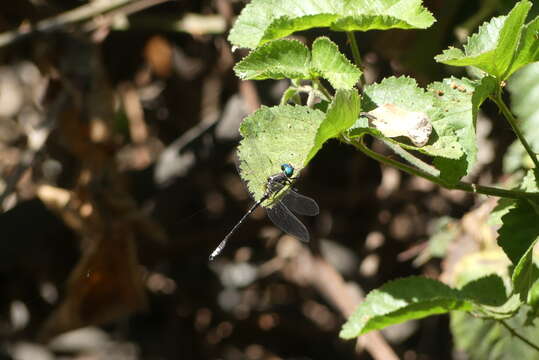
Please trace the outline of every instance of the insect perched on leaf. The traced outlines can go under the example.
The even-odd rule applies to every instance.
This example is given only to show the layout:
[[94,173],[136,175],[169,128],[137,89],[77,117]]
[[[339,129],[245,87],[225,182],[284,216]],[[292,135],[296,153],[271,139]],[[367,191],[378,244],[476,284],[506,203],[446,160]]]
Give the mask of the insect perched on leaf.
[[275,225],[285,232],[303,241],[308,242],[310,238],[309,233],[306,227],[291,211],[301,215],[314,216],[319,214],[319,208],[316,202],[312,199],[296,192],[291,186],[296,178],[293,177],[295,168],[290,164],[286,163],[281,165],[281,172],[271,175],[267,179],[265,192],[259,200],[255,202],[224,238],[209,257],[210,261],[214,259],[221,253],[229,239],[253,211],[265,201],[272,200],[265,207],[269,217]]

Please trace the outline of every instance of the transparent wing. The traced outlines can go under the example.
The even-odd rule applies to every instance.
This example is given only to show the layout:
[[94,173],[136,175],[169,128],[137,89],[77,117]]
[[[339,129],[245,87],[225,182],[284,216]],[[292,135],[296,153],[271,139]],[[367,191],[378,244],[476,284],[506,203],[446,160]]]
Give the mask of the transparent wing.
[[308,231],[304,224],[280,201],[278,201],[270,208],[266,208],[267,213],[272,222],[278,227],[285,232],[297,238],[302,241],[307,242],[311,239]]
[[307,197],[296,192],[292,188],[286,193],[284,194],[280,200],[287,208],[300,215],[315,216],[319,214],[319,208],[315,200],[311,198]]

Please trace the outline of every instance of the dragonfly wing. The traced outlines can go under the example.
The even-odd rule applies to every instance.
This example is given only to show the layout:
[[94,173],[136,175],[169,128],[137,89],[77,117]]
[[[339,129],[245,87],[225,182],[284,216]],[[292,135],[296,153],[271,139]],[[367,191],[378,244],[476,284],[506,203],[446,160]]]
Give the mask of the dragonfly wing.
[[308,231],[304,224],[281,202],[277,201],[271,208],[267,208],[267,213],[271,221],[278,227],[283,231],[297,238],[302,241],[307,242],[311,239]]
[[311,198],[307,197],[296,192],[292,188],[286,193],[284,194],[280,200],[285,206],[294,212],[301,215],[311,216],[315,216],[319,214],[319,208],[315,200]]

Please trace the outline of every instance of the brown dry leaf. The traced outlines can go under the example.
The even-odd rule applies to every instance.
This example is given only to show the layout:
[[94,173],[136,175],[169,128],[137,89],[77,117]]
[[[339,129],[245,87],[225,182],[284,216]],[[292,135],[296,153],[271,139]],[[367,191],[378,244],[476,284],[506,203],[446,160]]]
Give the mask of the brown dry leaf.
[[47,321],[41,333],[42,340],[46,341],[54,336],[63,332],[90,325],[97,325],[117,320],[141,309],[145,308],[147,303],[142,276],[137,260],[134,236],[128,222],[115,222],[102,237],[94,241],[91,249],[87,250],[72,273],[68,282],[67,296],[64,301],[50,317]]
[[97,48],[79,39],[70,39],[71,43],[65,50],[63,65],[60,69],[64,87],[56,100],[58,136],[63,146],[78,162],[79,168],[73,188],[66,190],[42,187],[39,193],[44,202],[64,219],[78,234],[83,248],[82,258],[69,276],[66,295],[62,302],[45,323],[41,333],[41,339],[46,340],[63,332],[90,325],[96,325],[115,321],[145,307],[147,303],[143,280],[136,254],[135,232],[153,230],[162,238],[164,233],[157,231],[161,228],[143,214],[125,187],[125,180],[118,170],[115,156],[118,149],[118,137],[115,133],[113,93],[104,73]]
[[160,77],[169,77],[172,72],[172,49],[170,43],[164,38],[160,36],[152,36],[148,41],[144,49],[144,55],[150,67],[155,74]]
[[371,126],[379,130],[384,136],[392,138],[402,136],[409,138],[415,146],[422,147],[427,143],[432,132],[432,126],[428,117],[425,113],[408,111],[393,104],[385,104],[367,113],[371,115],[369,122]]

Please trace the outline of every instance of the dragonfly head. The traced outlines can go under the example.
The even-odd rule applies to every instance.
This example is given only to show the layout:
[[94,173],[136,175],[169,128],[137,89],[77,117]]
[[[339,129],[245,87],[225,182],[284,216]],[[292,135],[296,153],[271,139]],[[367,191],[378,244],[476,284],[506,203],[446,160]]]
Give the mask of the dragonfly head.
[[283,164],[281,165],[281,169],[285,175],[289,178],[292,177],[292,176],[294,172],[294,167],[290,164],[286,163],[288,164]]

